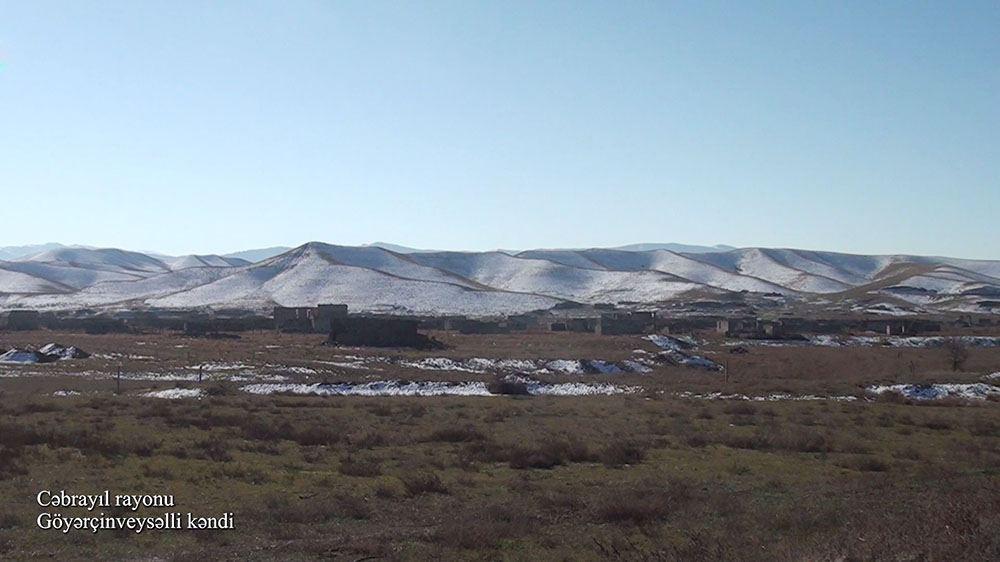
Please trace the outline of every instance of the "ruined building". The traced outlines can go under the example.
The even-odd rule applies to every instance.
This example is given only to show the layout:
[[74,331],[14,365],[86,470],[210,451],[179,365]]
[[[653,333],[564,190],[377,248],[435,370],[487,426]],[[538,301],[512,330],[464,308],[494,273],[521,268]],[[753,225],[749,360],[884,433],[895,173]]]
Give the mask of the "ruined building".
[[419,320],[393,317],[371,316],[344,316],[332,318],[328,343],[334,345],[384,347],[410,347],[422,349],[434,349],[442,347],[440,343],[418,331]]
[[13,330],[34,330],[39,328],[40,324],[40,316],[37,311],[27,310],[10,310],[12,311],[0,312],[0,329]]
[[314,332],[327,333],[331,330],[333,319],[347,317],[349,307],[345,304],[322,304],[315,307],[275,307],[273,314],[276,329],[283,332]]

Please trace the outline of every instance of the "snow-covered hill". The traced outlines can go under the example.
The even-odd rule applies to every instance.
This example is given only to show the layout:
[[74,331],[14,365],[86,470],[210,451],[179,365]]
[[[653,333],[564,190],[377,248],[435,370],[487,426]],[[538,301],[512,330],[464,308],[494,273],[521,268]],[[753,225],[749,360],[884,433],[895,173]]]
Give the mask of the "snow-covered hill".
[[70,287],[53,282],[25,272],[17,271],[10,263],[0,262],[0,294],[41,294],[52,293],[59,294],[72,291]]
[[782,294],[796,292],[777,284],[770,283],[762,279],[732,271],[667,250],[657,250],[638,252],[598,249],[577,251],[563,251],[555,250],[522,252],[519,257],[535,257],[577,267],[596,267],[604,270],[625,271],[638,271],[649,270],[663,272],[685,280],[715,288],[733,291],[773,292]]
[[[329,302],[346,303],[354,310],[431,314],[436,313],[480,315],[496,314],[502,311],[513,313],[554,306],[558,300],[545,296],[520,294],[473,287],[473,283],[430,268],[400,260],[394,261],[391,253],[379,248],[345,248],[313,243],[254,265],[242,268],[220,279],[189,290],[150,300],[149,305],[164,307],[237,306],[261,310],[273,305],[308,306]],[[416,277],[405,277],[399,274],[406,272]]]
[[189,255],[180,257],[160,258],[172,270],[177,270],[198,267],[235,267],[248,265],[252,262],[243,259],[216,255]]
[[66,266],[83,269],[90,269],[128,273],[140,276],[146,276],[171,271],[163,261],[145,254],[115,249],[59,248],[30,257],[27,261],[60,266]]
[[899,255],[870,256],[788,249],[747,248],[709,252],[681,252],[658,248],[644,251],[614,249],[534,250],[513,254],[502,252],[400,252],[377,245],[354,247],[312,242],[256,262],[218,255],[156,256],[122,250],[58,247],[18,260],[0,261],[0,308],[73,309],[103,307],[241,307],[262,310],[274,305],[313,305],[327,302],[346,303],[355,311],[488,315],[520,312],[550,307],[562,301],[654,304],[685,298],[739,292],[778,294],[790,299],[860,299],[866,303],[885,302],[894,307],[911,305],[929,309],[973,311],[997,310],[993,302],[1000,300],[1000,261],[970,260]]
[[687,292],[704,287],[657,271],[644,270],[638,271],[593,269],[566,265],[551,260],[508,255],[500,252],[477,253],[442,252],[412,255],[413,260],[477,281],[483,285],[505,290],[548,295],[570,300],[586,302],[656,302],[669,300]]
[[0,259],[5,261],[22,259],[47,251],[65,247],[61,244],[55,243],[49,243],[45,244],[41,244],[22,246],[12,246],[0,247]]

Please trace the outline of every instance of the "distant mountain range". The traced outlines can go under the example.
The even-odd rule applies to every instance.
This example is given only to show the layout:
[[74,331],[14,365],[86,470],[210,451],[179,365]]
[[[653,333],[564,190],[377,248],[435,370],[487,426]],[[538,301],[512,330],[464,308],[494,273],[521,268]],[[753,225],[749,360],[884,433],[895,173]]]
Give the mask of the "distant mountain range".
[[[725,251],[736,249],[727,245],[703,246],[669,243],[644,243],[610,248],[619,250],[632,251],[646,251],[658,249],[663,249],[678,252],[701,253]],[[0,260],[17,260],[33,256],[50,250],[83,248],[88,249],[96,249],[92,246],[74,245],[65,245],[57,243],[35,245],[0,247]],[[261,261],[289,251],[292,247],[280,246],[245,250],[224,254],[220,257],[234,258],[251,262]],[[438,250],[423,250],[385,242],[375,242],[364,246],[369,247],[377,247],[403,254],[434,252]],[[149,255],[160,258],[171,258],[175,257],[155,252],[143,252]],[[518,253],[515,251],[507,251],[507,253]]]
[[464,252],[428,251],[381,243],[357,247],[312,242],[295,248],[270,248],[229,254],[169,257],[122,250],[49,245],[0,249],[0,255],[11,256],[0,262],[0,308],[63,310],[86,308],[241,308],[263,311],[275,305],[309,306],[321,303],[347,303],[352,310],[391,313],[490,315],[516,313],[550,307],[562,302],[656,304],[686,299],[713,299],[746,292],[815,303],[864,302],[888,313],[931,311],[1000,312],[1000,261],[897,255],[873,256],[786,249],[710,247],[646,244],[607,249]]
[[222,257],[239,259],[251,262],[256,262],[276,256],[291,250],[291,247],[277,246],[268,248],[247,250],[226,254]]
[[68,247],[61,244],[55,243],[44,244],[20,246],[0,247],[0,260],[13,260],[31,256],[51,250]]

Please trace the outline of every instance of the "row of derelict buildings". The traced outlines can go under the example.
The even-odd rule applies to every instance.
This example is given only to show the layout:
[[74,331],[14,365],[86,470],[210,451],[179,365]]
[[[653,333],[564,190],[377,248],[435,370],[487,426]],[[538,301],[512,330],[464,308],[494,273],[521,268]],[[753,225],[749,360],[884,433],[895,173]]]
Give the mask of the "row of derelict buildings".
[[[437,330],[471,334],[498,334],[520,332],[567,332],[615,335],[670,333],[714,332],[727,337],[763,339],[790,339],[802,334],[830,334],[871,333],[890,336],[927,334],[958,326],[973,326],[973,319],[894,318],[874,318],[858,315],[820,318],[773,313],[761,315],[708,304],[684,309],[642,309],[620,308],[613,305],[587,305],[568,303],[548,309],[521,314],[491,317],[352,314],[346,304],[324,304],[308,307],[274,307],[271,315],[254,314],[243,310],[138,310],[109,313],[95,310],[85,310],[63,313],[12,310],[0,312],[0,330],[31,330],[40,328],[97,333],[174,330],[193,336],[260,330],[330,334],[337,330],[346,339],[354,332],[364,332],[377,339],[374,332],[396,334],[393,338],[408,339],[419,330]],[[979,323],[998,320],[978,318]]]
[[[791,316],[779,317],[762,317],[754,315],[675,315],[668,311],[619,309],[612,306],[568,305],[529,313],[491,318],[471,318],[463,316],[401,316],[385,317],[387,322],[406,322],[424,330],[452,331],[464,334],[498,334],[518,332],[571,332],[604,335],[630,335],[654,333],[684,333],[712,331],[727,337],[754,339],[787,339],[802,334],[825,334],[870,333],[889,336],[907,336],[937,332],[943,328],[940,321],[916,318],[866,318],[862,317],[812,318]],[[288,332],[329,332],[338,319],[351,318],[346,305],[322,305],[315,307],[295,308],[275,307],[274,312],[275,329]]]

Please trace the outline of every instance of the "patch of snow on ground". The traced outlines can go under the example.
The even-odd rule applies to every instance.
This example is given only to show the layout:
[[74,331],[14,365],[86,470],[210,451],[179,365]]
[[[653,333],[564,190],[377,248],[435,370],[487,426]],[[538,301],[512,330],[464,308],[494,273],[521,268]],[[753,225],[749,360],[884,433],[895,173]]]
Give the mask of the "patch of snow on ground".
[[494,370],[505,371],[531,371],[537,369],[536,362],[531,360],[517,359],[498,359],[472,358],[464,362],[467,367],[473,368],[483,372]]
[[[483,382],[462,382],[456,383],[432,381],[413,382],[391,381],[379,381],[364,383],[308,384],[273,384],[267,383],[246,385],[240,389],[251,394],[265,395],[279,393],[286,393],[323,396],[494,396]],[[530,395],[567,396],[610,395],[638,391],[636,387],[620,387],[608,384],[563,383],[557,384],[549,384],[532,381],[524,381]]]
[[92,355],[93,357],[108,360],[122,359],[133,360],[138,360],[143,361],[156,359],[152,356],[131,354],[113,353],[101,354],[97,353]]
[[314,384],[273,384],[267,383],[246,385],[240,389],[245,392],[264,395],[279,393],[306,394],[322,396],[443,396],[447,395],[460,396],[490,396],[485,383],[479,382],[454,383],[442,382],[417,382],[380,381],[364,383]]
[[597,359],[583,360],[558,359],[554,360],[472,358],[464,359],[455,359],[444,357],[434,357],[415,360],[404,360],[387,357],[367,357],[345,356],[343,361],[313,361],[319,364],[354,369],[372,369],[372,364],[381,363],[423,370],[462,372],[481,374],[490,373],[498,373],[569,374],[573,375],[600,374],[648,373],[652,364],[641,364],[642,359],[614,362]]
[[554,360],[546,362],[544,367],[546,370],[566,374],[584,374],[584,368],[582,362],[577,360]]
[[601,395],[612,395],[638,391],[638,387],[621,387],[604,383],[599,384],[571,383],[548,384],[535,382],[537,383],[526,383],[528,393],[535,396],[578,396]]
[[314,361],[314,363],[326,365],[343,368],[363,370],[366,370],[370,368],[365,359],[358,357],[344,357],[345,361],[319,361],[321,360]]
[[188,369],[201,370],[208,372],[234,370],[245,370],[254,368],[252,366],[239,363],[209,362],[198,365],[187,367]]
[[[287,381],[288,377],[278,374],[265,375],[249,371],[237,373],[228,373],[224,372],[208,373],[174,372],[136,372],[122,373],[121,378],[126,380],[147,381],[178,382],[184,381],[189,382],[199,382],[199,376],[201,381],[224,381],[237,382],[260,381],[280,382]],[[114,378],[114,375],[105,375],[100,378]]]
[[754,401],[770,402],[775,401],[817,401],[821,400],[842,401],[856,401],[857,397],[848,395],[838,396],[798,395],[793,395],[786,393],[774,393],[766,395],[752,396],[741,394],[725,394],[721,392],[716,392],[700,394],[687,391],[675,394],[678,398],[708,400],[731,400]]
[[52,395],[57,397],[61,397],[76,396],[82,394],[78,391],[70,390],[58,390],[54,392],[53,391]]
[[319,373],[319,371],[307,367],[297,366],[289,366],[273,364],[267,364],[265,367],[278,370],[282,372],[305,375],[315,375]]
[[167,399],[176,399],[201,398],[206,393],[201,389],[192,389],[174,388],[172,389],[168,389],[148,392],[141,395],[144,397]]
[[591,360],[586,362],[587,366],[600,374],[610,375],[621,374],[625,371],[613,363],[599,360]]
[[[873,347],[880,346],[902,348],[939,348],[952,338],[939,336],[849,336],[817,335],[810,337],[806,340],[732,340],[725,343],[729,346],[744,345],[774,347],[797,346],[807,345],[826,347]],[[1000,347],[1000,337],[982,336],[961,336],[956,338],[962,343],[970,347],[987,348]]]
[[724,366],[711,360],[701,356],[685,354],[681,352],[675,352],[671,355],[680,365],[714,371],[718,371],[720,372],[725,370]]
[[41,362],[41,358],[38,353],[31,351],[15,349],[12,349],[0,355],[0,363],[11,364],[35,364]]
[[872,394],[881,394],[887,392],[895,392],[907,398],[918,400],[933,400],[951,397],[970,399],[985,399],[990,396],[1000,396],[1000,387],[983,383],[970,383],[966,384],[952,383],[940,383],[938,384],[924,384],[918,385],[912,384],[878,385],[869,386],[866,391]]
[[425,370],[463,371],[464,372],[481,372],[464,366],[461,362],[448,358],[439,357],[437,358],[427,358],[416,361],[402,361],[399,365]]
[[660,348],[675,351],[682,351],[695,347],[696,342],[686,337],[678,337],[654,334],[650,335],[645,338]]
[[91,355],[74,346],[65,346],[55,343],[48,343],[37,351],[42,354],[56,357],[60,360],[64,360],[81,359],[89,357]]
[[643,374],[649,373],[653,370],[648,366],[635,360],[625,360],[623,363],[630,372]]

